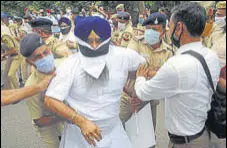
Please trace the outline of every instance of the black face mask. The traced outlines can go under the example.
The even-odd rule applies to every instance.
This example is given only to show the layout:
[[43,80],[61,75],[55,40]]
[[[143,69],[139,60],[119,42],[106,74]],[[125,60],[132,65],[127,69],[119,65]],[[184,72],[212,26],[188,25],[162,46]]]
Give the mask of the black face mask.
[[87,47],[82,45],[78,44],[79,45],[79,49],[82,54],[83,55],[87,57],[96,57],[104,55],[108,53],[109,51],[109,49],[110,41],[100,47],[94,51]]
[[178,23],[176,23],[173,31],[171,35],[171,40],[174,46],[177,46],[175,47],[180,48],[180,41],[183,33],[183,29],[182,32],[180,34],[179,39],[176,39],[174,36],[176,30],[177,24]]
[[63,35],[68,34],[70,32],[71,28],[71,26],[69,26],[65,28],[60,28]]

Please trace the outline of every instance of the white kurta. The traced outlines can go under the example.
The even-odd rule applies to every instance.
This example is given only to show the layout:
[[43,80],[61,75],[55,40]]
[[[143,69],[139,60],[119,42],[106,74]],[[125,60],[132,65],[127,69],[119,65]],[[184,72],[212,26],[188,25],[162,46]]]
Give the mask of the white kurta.
[[[72,108],[76,110],[82,115],[88,119],[93,122],[101,129],[101,133],[103,138],[100,142],[97,142],[96,148],[131,148],[132,146],[123,128],[119,118],[120,104],[120,100],[122,92],[123,87],[128,75],[128,72],[137,70],[139,64],[144,63],[145,59],[132,50],[120,47],[110,46],[110,50],[107,56],[106,66],[108,67],[109,73],[109,80],[103,84],[96,83],[92,85],[87,85],[86,76],[83,69],[83,65],[81,61],[82,57],[80,53],[73,55],[64,61],[57,70],[57,75],[52,81],[47,91],[46,95],[57,99],[61,101],[67,101]],[[93,146],[89,145],[81,133],[80,129],[75,125],[65,122],[65,128],[62,137],[60,148],[93,148]]]

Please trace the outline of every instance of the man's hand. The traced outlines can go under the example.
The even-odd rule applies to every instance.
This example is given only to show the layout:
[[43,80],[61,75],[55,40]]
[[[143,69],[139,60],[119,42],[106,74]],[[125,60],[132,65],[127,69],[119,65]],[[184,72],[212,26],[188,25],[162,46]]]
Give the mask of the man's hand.
[[95,140],[100,141],[102,139],[101,132],[98,126],[92,122],[84,118],[83,122],[82,123],[82,124],[77,125],[80,127],[81,131],[81,132],[89,144],[92,145],[96,146],[96,144]]
[[48,126],[52,125],[52,124],[57,122],[57,118],[53,117],[55,116],[50,116],[46,117],[44,116],[38,119],[35,119],[33,120],[36,125],[37,126],[41,128],[41,127]]
[[50,82],[56,75],[56,73],[54,73],[50,75],[45,75],[45,76],[41,82],[37,84],[39,85],[38,86],[42,92],[43,91],[46,90]]
[[157,72],[158,71],[152,70],[149,69],[148,73],[147,74],[148,78],[151,78],[155,76]]
[[68,40],[67,42],[66,40],[66,43],[67,47],[71,49],[75,48],[75,43],[73,42]]
[[138,112],[140,107],[143,102],[143,101],[139,99],[136,95],[135,91],[133,91],[132,96],[132,98],[130,98],[130,104],[132,105],[133,109],[133,113]]
[[149,69],[148,69],[146,64],[141,64],[143,65],[140,65],[137,71],[136,76],[139,77],[143,77],[147,78],[148,76]]

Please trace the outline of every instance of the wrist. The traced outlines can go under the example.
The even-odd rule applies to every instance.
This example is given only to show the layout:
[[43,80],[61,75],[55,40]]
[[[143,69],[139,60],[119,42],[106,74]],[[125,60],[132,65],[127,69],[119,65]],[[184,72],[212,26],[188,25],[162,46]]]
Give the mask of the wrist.
[[85,118],[77,113],[74,113],[72,116],[72,120],[71,118],[72,123],[73,123],[79,127],[80,127],[84,124],[85,120]]
[[36,86],[36,91],[37,89],[39,93],[40,92],[44,90],[41,84],[42,83],[38,83]]

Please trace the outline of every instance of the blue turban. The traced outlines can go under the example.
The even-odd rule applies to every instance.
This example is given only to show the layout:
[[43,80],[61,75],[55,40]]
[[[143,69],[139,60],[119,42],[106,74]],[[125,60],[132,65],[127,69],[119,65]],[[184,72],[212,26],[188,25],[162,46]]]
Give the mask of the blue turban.
[[61,17],[61,18],[58,22],[59,26],[60,26],[62,22],[63,24],[63,22],[67,24],[69,26],[71,26],[71,20],[69,18],[65,17]]
[[92,30],[100,37],[103,42],[111,37],[111,29],[110,24],[106,20],[101,18],[97,16],[92,16],[90,17],[76,17],[75,22],[75,24],[74,35],[83,41],[85,41],[86,42]]

